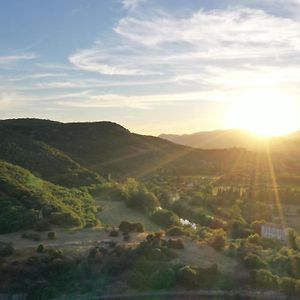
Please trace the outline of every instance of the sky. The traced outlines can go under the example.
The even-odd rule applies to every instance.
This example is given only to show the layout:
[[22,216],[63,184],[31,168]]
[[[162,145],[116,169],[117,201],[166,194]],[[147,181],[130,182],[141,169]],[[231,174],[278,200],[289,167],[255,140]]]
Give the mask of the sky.
[[271,113],[274,102],[293,103],[297,117],[299,115],[300,69],[300,0],[80,0],[11,0],[0,2],[0,119],[27,117],[43,118],[66,122],[77,121],[114,121],[136,132],[156,135],[162,133],[186,133],[232,127],[233,112],[240,113],[233,108],[255,100],[255,106],[267,102]]

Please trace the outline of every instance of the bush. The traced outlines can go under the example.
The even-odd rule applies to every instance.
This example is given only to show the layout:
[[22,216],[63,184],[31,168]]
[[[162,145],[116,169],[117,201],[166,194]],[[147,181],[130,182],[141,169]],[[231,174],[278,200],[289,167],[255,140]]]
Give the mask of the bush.
[[49,219],[50,223],[57,225],[66,226],[81,226],[83,225],[81,220],[76,214],[69,212],[52,212]]
[[51,231],[50,233],[49,231],[47,236],[49,237],[47,238],[53,240],[57,238],[56,232],[55,231]]
[[197,287],[198,283],[198,276],[197,271],[189,266],[185,266],[181,268],[180,268],[177,273],[177,277],[178,283],[182,285],[186,288],[193,288]]
[[214,231],[212,236],[208,239],[208,244],[216,250],[219,251],[223,249],[225,245],[226,241],[226,234],[223,229],[219,229]]
[[123,240],[126,241],[130,241],[130,236],[128,232],[125,232],[123,236]]
[[37,233],[27,232],[22,234],[22,238],[34,240],[32,241],[40,241],[41,239],[41,238],[40,234]]
[[184,249],[184,243],[182,239],[169,239],[167,244],[169,248],[176,249]]
[[261,229],[262,225],[263,225],[267,222],[263,220],[255,220],[257,221],[253,221],[250,226],[250,227],[254,232],[255,233],[260,235],[261,233]]
[[45,249],[44,245],[43,244],[39,244],[36,250],[38,253],[44,253]]
[[281,278],[279,285],[280,290],[285,294],[287,295],[291,295],[295,294],[296,290],[296,280],[292,278],[288,277],[283,277],[285,278]]
[[260,269],[262,270],[259,270],[254,273],[254,279],[256,287],[257,288],[264,290],[270,290],[276,288],[278,285],[278,278],[269,271],[265,269]]
[[62,258],[63,256],[63,251],[61,249],[55,248],[50,248],[48,251],[48,253],[52,260],[59,258]]
[[133,223],[126,221],[122,221],[119,226],[119,228],[123,233],[138,232],[144,232],[144,229],[143,224],[139,223]]
[[175,285],[176,279],[175,273],[173,269],[172,268],[168,268],[166,269],[160,270],[156,272],[152,275],[151,281],[151,287],[156,290],[166,289],[170,289],[171,288]]
[[0,242],[0,256],[3,257],[8,256],[12,254],[13,254],[14,250],[13,245],[10,243],[6,243]]
[[164,209],[159,209],[155,211],[151,216],[152,221],[157,224],[166,228],[168,228],[172,226],[180,225],[180,221],[177,215],[175,215],[172,211]]
[[112,237],[118,237],[119,235],[119,231],[115,229],[113,229],[109,232],[109,236]]
[[166,231],[166,235],[173,236],[181,236],[185,234],[183,230],[179,227],[177,226],[173,226],[175,227],[172,227]]
[[93,262],[98,262],[98,263],[102,262],[103,256],[103,254],[99,248],[100,247],[95,247],[91,249],[90,250],[88,255],[88,259],[91,260],[95,261]]
[[250,253],[243,259],[243,264],[244,264],[246,268],[251,269],[264,269],[266,266],[266,264],[258,255]]
[[297,280],[295,284],[295,292],[297,296],[300,296],[300,280]]
[[127,195],[126,200],[125,200],[128,206],[144,212],[149,213],[153,212],[156,208],[160,206],[160,203],[156,196],[152,193],[148,191],[145,187],[137,182],[133,179],[129,179],[125,185],[125,189],[127,189]]
[[43,232],[41,231],[46,231],[50,229],[50,225],[48,221],[44,219],[40,220],[39,220],[35,227],[35,230],[39,231]]

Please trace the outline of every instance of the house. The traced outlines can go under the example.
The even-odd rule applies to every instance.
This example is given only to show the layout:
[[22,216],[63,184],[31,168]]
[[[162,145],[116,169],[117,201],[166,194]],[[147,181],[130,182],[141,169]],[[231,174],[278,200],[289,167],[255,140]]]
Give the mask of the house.
[[270,223],[266,223],[261,226],[261,236],[265,238],[274,239],[281,241],[286,241],[286,231],[282,226]]

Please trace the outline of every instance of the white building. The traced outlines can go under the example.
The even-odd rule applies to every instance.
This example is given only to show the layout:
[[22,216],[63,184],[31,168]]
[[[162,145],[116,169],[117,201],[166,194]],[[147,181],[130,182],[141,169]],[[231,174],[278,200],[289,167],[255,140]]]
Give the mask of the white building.
[[286,230],[281,226],[269,223],[268,223],[261,226],[261,236],[265,238],[274,239],[282,241],[286,241]]

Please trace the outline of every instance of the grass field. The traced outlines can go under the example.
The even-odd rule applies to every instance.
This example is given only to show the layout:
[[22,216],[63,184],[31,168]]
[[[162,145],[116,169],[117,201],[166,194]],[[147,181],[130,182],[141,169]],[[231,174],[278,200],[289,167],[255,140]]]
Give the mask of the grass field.
[[140,222],[142,223],[147,231],[156,231],[160,230],[160,227],[149,220],[146,216],[139,212],[133,209],[128,208],[125,203],[117,201],[105,201],[97,200],[97,204],[101,205],[102,211],[98,215],[99,218],[103,225],[115,226],[119,225],[121,221]]

